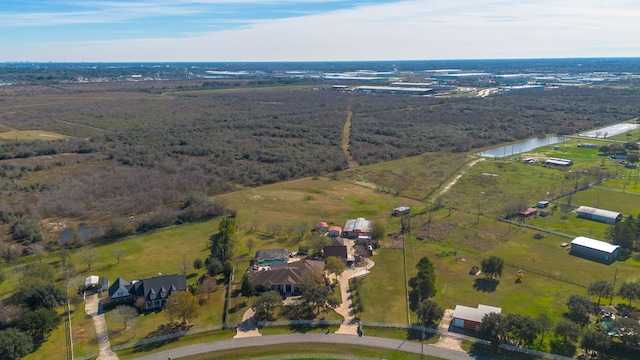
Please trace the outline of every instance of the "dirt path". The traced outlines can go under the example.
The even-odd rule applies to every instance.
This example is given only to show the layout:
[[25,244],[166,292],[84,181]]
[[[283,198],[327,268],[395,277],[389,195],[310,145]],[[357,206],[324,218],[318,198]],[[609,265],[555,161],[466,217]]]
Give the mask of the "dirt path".
[[[445,335],[441,335],[438,342],[432,346],[434,346],[459,351],[464,351],[461,346],[461,340],[450,336]],[[451,320],[452,321],[454,310],[450,309],[446,309],[443,317],[439,325],[438,329],[441,334],[445,334],[449,333]]]
[[479,158],[474,160],[467,164],[465,168],[453,179],[445,185],[443,189],[438,193],[437,197],[444,195],[466,172],[468,170],[478,163],[485,160],[484,158]]
[[354,168],[359,165],[352,157],[349,151],[351,121],[353,113],[351,110],[352,99],[349,99],[349,103],[347,113],[347,117],[343,128],[342,145],[342,149],[348,161],[348,168]]

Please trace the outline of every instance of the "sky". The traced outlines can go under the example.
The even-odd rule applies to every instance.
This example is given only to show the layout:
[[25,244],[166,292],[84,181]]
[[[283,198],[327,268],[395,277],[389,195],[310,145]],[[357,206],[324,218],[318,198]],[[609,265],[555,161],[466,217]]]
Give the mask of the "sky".
[[633,0],[354,0],[61,0],[0,0],[0,62],[19,61],[52,62],[142,62],[305,61],[416,60],[608,57],[640,57],[640,1]]

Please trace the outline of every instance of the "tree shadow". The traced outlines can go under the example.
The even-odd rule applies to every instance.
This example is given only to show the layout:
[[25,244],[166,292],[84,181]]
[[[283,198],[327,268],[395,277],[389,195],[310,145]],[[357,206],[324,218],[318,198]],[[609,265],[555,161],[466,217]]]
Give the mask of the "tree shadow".
[[304,304],[295,305],[285,306],[282,308],[281,315],[285,317],[290,320],[311,320],[315,319],[316,315],[312,307],[308,306]]
[[232,314],[233,314],[247,307],[249,302],[245,301],[244,302],[235,304],[234,306],[229,309],[229,313]]
[[499,281],[494,279],[484,278],[478,278],[474,280],[473,288],[478,291],[485,292],[492,292],[496,290],[499,283]]
[[524,353],[511,351],[503,349],[495,349],[488,345],[481,344],[476,342],[471,347],[468,353],[471,357],[479,359],[506,360],[516,359],[521,360],[530,360],[539,359],[538,357]]
[[550,352],[555,354],[572,357],[575,355],[577,349],[575,345],[569,342],[565,343],[558,339],[554,339],[549,341],[550,347]]
[[436,336],[437,336],[437,334],[430,332],[425,331],[424,333],[420,330],[409,328],[407,330],[407,338],[405,339],[412,341],[420,341],[423,335],[424,335],[424,340],[427,341]]
[[[180,323],[161,324],[156,330],[149,333],[142,339],[151,339],[172,334],[175,334],[187,331],[194,326],[193,325]],[[139,345],[134,347],[133,350],[135,352],[145,352],[159,348],[165,345],[176,341],[181,336],[177,336],[162,340]]]

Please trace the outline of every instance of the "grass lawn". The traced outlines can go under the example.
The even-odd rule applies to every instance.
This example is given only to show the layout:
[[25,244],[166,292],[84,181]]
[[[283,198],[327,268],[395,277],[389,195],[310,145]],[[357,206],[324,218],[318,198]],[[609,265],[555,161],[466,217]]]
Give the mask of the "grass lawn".
[[[626,215],[638,215],[640,208],[638,205],[640,201],[640,197],[634,194],[630,194],[599,188],[591,188],[591,189],[580,191],[572,195],[571,206],[589,206],[622,213]],[[565,203],[569,202],[567,197],[564,197],[557,200],[560,202]],[[571,217],[576,215],[569,214],[570,218]],[[582,220],[588,222],[593,222],[589,220]]]
[[[117,320],[116,309],[104,313],[110,333],[110,339],[112,346],[133,343],[142,339],[154,337],[166,334],[166,324],[170,321],[165,312],[160,311],[148,313],[137,316],[134,320],[130,321],[126,330],[122,322]],[[188,324],[193,329],[199,329],[222,324],[222,318],[224,302],[224,288],[220,288],[201,304],[200,311],[198,317]]]
[[381,322],[393,324],[407,324],[406,286],[404,279],[404,266],[403,253],[402,249],[377,249],[377,255],[372,258],[376,265],[370,269],[368,274],[358,279],[358,283],[357,290],[361,298],[364,311],[355,315],[363,321],[374,322]]
[[624,170],[626,171],[630,171],[626,174],[626,178],[620,178],[610,179],[594,187],[595,189],[599,190],[603,189],[619,192],[621,192],[632,195],[640,195],[640,168],[633,170]]
[[[111,283],[120,276],[128,281],[156,276],[160,273],[165,274],[181,273],[181,263],[186,260],[191,265],[196,258],[205,259],[209,254],[210,236],[217,232],[219,218],[204,222],[180,225],[154,232],[128,238],[115,242],[101,244],[94,247],[98,255],[90,269],[83,259],[82,249],[71,252],[70,260],[75,265],[75,269],[84,282],[84,277],[95,274],[109,277]],[[113,256],[113,250],[118,248],[125,251],[119,262]],[[187,282],[192,282],[196,280],[188,277]],[[205,273],[202,269],[199,273]]]
[[[421,203],[374,190],[366,187],[322,177],[316,178],[307,178],[230,193],[223,196],[230,208],[238,209],[237,226],[242,229],[257,225],[258,230],[254,236],[257,240],[252,250],[258,250],[261,238],[266,237],[265,242],[271,242],[271,246],[281,246],[289,241],[285,228],[291,225],[296,226],[302,224],[307,224],[309,230],[316,221],[324,221],[331,225],[337,225],[342,227],[347,219],[361,216],[373,220],[387,221],[394,207],[405,205],[410,206]],[[283,228],[279,236],[268,236],[267,224],[279,224]],[[241,254],[248,251],[240,233],[236,254]]]

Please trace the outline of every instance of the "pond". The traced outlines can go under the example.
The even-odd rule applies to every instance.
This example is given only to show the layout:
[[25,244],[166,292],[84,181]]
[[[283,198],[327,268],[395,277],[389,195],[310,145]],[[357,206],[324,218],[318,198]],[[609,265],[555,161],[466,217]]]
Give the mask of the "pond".
[[58,241],[61,243],[65,243],[72,239],[75,233],[80,239],[86,239],[92,236],[93,234],[102,229],[102,227],[98,226],[90,227],[86,227],[86,224],[80,223],[77,231],[71,230],[72,229],[67,229],[61,232]]
[[497,148],[491,149],[476,153],[476,155],[494,158],[501,158],[530,151],[534,149],[563,142],[565,137],[553,136],[547,136],[549,137],[531,139],[512,144],[507,145]]
[[599,137],[604,138],[624,133],[630,131],[634,130],[640,127],[640,124],[620,123],[622,124],[617,124],[609,126],[604,128],[592,130],[584,133],[580,133],[579,135],[584,137],[599,138]]

